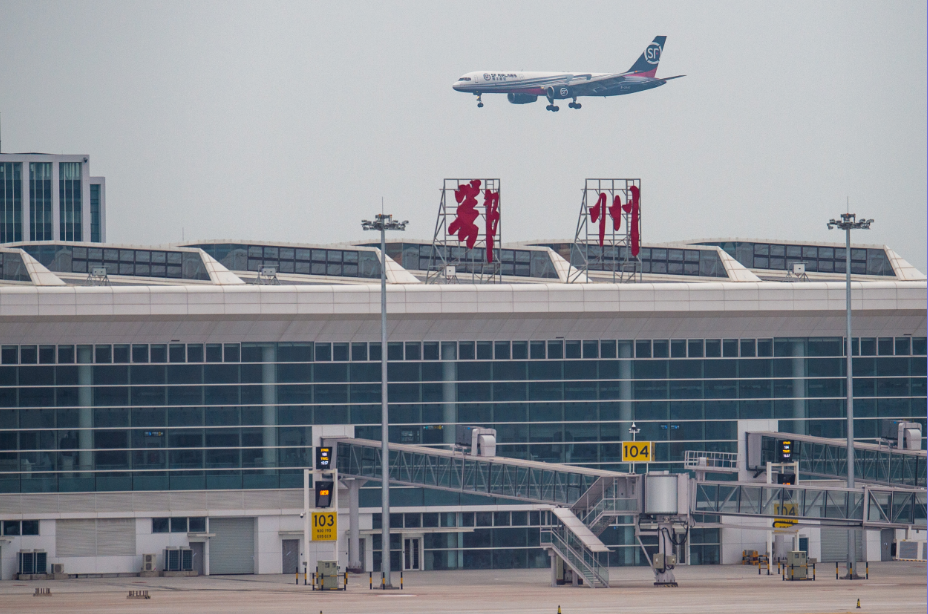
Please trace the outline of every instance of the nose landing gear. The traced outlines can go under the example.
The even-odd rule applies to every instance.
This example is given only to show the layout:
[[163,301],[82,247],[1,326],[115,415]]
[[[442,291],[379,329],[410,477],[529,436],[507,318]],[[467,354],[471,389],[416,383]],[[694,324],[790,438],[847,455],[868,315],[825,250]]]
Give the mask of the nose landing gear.
[[482,109],[484,105],[482,101],[482,94],[479,93],[475,96],[477,96],[477,107]]

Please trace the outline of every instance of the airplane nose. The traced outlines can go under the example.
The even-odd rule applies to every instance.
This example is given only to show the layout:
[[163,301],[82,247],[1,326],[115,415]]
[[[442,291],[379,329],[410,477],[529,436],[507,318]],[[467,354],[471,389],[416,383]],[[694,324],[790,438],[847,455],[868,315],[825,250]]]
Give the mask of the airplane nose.
[[462,85],[461,87],[461,82],[457,81],[459,82],[454,82],[452,86],[454,90],[459,91],[461,91]]

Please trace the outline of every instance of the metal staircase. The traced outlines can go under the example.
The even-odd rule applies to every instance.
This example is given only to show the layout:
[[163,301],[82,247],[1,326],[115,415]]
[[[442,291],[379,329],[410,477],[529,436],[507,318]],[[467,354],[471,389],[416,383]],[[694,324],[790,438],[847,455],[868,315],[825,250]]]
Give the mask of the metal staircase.
[[599,562],[599,553],[608,553],[609,549],[567,508],[552,508],[551,513],[552,525],[541,528],[540,545],[556,554],[576,574],[584,579],[584,584],[590,588],[609,587],[608,567]]

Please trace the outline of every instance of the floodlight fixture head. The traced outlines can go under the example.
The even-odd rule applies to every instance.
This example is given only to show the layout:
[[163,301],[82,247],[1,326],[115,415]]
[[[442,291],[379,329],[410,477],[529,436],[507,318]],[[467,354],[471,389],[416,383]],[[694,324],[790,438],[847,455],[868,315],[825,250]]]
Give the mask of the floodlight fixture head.
[[405,231],[408,220],[403,221],[393,220],[392,215],[386,214],[376,214],[374,221],[366,220],[362,220],[362,229],[366,231],[371,230],[379,231],[384,230],[388,230]]
[[836,228],[847,231],[850,230],[869,229],[874,220],[863,218],[859,220],[856,219],[856,214],[850,213],[845,213],[840,215],[840,220],[833,219],[829,220],[827,226],[829,230]]

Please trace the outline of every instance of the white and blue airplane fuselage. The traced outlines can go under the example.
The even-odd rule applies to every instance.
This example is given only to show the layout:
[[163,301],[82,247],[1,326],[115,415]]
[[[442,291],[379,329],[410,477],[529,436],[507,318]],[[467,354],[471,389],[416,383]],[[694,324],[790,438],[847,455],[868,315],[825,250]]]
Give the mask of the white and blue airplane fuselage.
[[453,85],[454,90],[473,94],[478,97],[478,107],[483,107],[482,94],[506,94],[509,101],[514,104],[525,104],[535,102],[540,95],[546,97],[549,103],[546,108],[551,111],[558,111],[554,101],[561,99],[572,99],[569,107],[579,109],[582,105],[576,99],[582,96],[598,96],[605,97],[629,94],[655,88],[683,75],[656,79],[656,72],[666,37],[658,36],[646,49],[639,59],[628,71],[621,73],[526,72],[522,71],[474,71],[461,76]]

